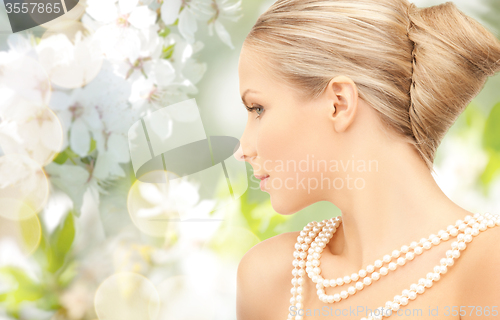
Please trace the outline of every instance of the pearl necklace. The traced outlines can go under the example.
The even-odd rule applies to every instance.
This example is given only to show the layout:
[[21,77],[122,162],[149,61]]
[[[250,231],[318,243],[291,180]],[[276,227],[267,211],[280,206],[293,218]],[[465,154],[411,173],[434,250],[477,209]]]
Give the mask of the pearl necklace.
[[[364,317],[360,320],[380,320],[384,317],[388,317],[402,305],[407,305],[410,300],[414,300],[418,294],[423,294],[426,288],[431,287],[434,281],[438,281],[441,277],[460,255],[460,251],[466,250],[466,243],[472,242],[472,238],[488,228],[500,225],[500,215],[487,213],[483,215],[477,213],[473,216],[467,215],[463,221],[459,220],[453,225],[449,225],[446,230],[440,230],[436,235],[432,234],[427,238],[423,238],[418,242],[414,241],[409,245],[403,245],[400,250],[396,250],[355,273],[334,279],[325,279],[321,276],[320,259],[322,252],[341,223],[341,216],[319,222],[313,221],[306,225],[298,237],[295,246],[292,275],[291,306],[289,310],[288,319],[302,320],[303,316],[299,315],[298,311],[303,308],[303,286],[304,280],[303,276],[307,273],[308,277],[316,284],[317,294],[320,300],[325,303],[333,303],[346,299],[383,276],[412,260],[418,255],[443,241],[446,241],[457,236],[457,241],[453,242],[450,250],[446,250],[446,256],[440,260],[440,265],[436,265],[431,272],[427,273],[426,278],[420,278],[417,283],[412,284],[409,289],[404,289],[401,295],[396,295],[392,301],[387,301],[384,307],[380,307],[373,311],[367,318]],[[340,286],[357,281],[355,285],[338,293],[327,295],[324,288]],[[388,267],[383,267],[383,263],[388,263]],[[390,261],[397,258],[396,262]],[[379,268],[377,273],[374,268]],[[291,315],[294,310],[296,315]],[[400,256],[405,253],[405,257]]]

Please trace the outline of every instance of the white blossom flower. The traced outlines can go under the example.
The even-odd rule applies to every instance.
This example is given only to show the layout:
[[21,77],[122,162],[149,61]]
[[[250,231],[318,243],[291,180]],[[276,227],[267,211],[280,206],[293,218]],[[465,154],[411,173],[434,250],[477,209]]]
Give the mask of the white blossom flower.
[[82,87],[91,81],[99,72],[103,62],[103,54],[98,42],[93,35],[83,38],[82,32],[79,30],[75,36],[74,45],[65,34],[57,34],[42,39],[36,48],[40,62],[46,71],[53,83],[64,88],[77,88]]
[[103,51],[107,58],[118,61],[123,60],[136,61],[139,57],[141,45],[140,30],[149,28],[155,24],[157,14],[144,5],[139,5],[139,0],[118,0],[100,0],[89,0],[86,13],[103,25],[96,30],[94,36],[99,42]]
[[142,208],[137,212],[137,216],[144,218],[148,218],[163,215],[170,216],[174,213],[177,213],[181,218],[198,203],[200,197],[198,192],[199,186],[194,184],[184,177],[182,178],[173,179],[166,183],[139,183],[139,190],[142,198],[153,206],[149,208]]
[[24,154],[36,161],[39,165],[43,166],[51,162],[59,151],[60,153],[63,140],[63,135],[59,121],[52,111],[43,105],[32,102],[19,95],[12,95],[8,100],[3,102],[0,106],[0,144],[5,154]]

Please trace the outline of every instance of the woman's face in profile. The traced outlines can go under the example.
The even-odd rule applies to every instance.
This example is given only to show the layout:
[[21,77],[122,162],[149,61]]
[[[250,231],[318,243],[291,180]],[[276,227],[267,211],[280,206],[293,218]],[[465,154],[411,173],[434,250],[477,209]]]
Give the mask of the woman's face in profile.
[[[267,60],[248,47],[243,46],[239,62],[239,77],[240,93],[247,108],[255,108],[249,113],[245,129],[240,141],[244,159],[251,164],[255,175],[263,176],[270,175],[265,181],[264,191],[270,194],[271,202],[275,211],[281,214],[291,214],[318,201],[324,200],[333,188],[332,183],[335,174],[326,170],[324,162],[318,169],[316,161],[325,159],[327,168],[331,167],[330,159],[340,157],[334,141],[333,128],[329,115],[331,111],[329,100],[322,96],[314,101],[304,101],[294,89],[285,85],[283,81],[275,80],[263,63]],[[321,185],[323,177],[323,188]]]

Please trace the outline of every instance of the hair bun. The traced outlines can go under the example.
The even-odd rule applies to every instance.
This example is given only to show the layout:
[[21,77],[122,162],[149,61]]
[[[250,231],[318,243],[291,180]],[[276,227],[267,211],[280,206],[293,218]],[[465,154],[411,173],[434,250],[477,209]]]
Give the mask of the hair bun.
[[414,10],[412,4],[409,8],[409,18],[411,26],[409,30],[409,39],[414,43],[412,80],[413,84],[410,88],[411,105],[409,113],[413,134],[418,145],[425,158],[432,162],[434,154],[444,135],[471,101],[481,90],[488,76],[494,75],[500,68],[500,43],[496,37],[476,21],[464,14],[451,1],[435,6]]

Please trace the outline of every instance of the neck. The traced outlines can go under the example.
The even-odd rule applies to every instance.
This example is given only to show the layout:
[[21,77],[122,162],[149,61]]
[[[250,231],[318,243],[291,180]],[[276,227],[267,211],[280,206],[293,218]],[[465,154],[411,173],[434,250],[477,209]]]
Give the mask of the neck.
[[401,146],[402,150],[394,153],[403,156],[393,157],[383,162],[379,160],[379,169],[375,172],[361,173],[366,186],[360,190],[354,189],[349,190],[345,189],[336,192],[329,201],[338,206],[342,213],[342,223],[327,247],[330,252],[341,257],[358,269],[363,268],[403,245],[426,238],[460,219],[471,213],[461,208],[450,200],[442,191],[425,165],[412,150],[405,146]]

